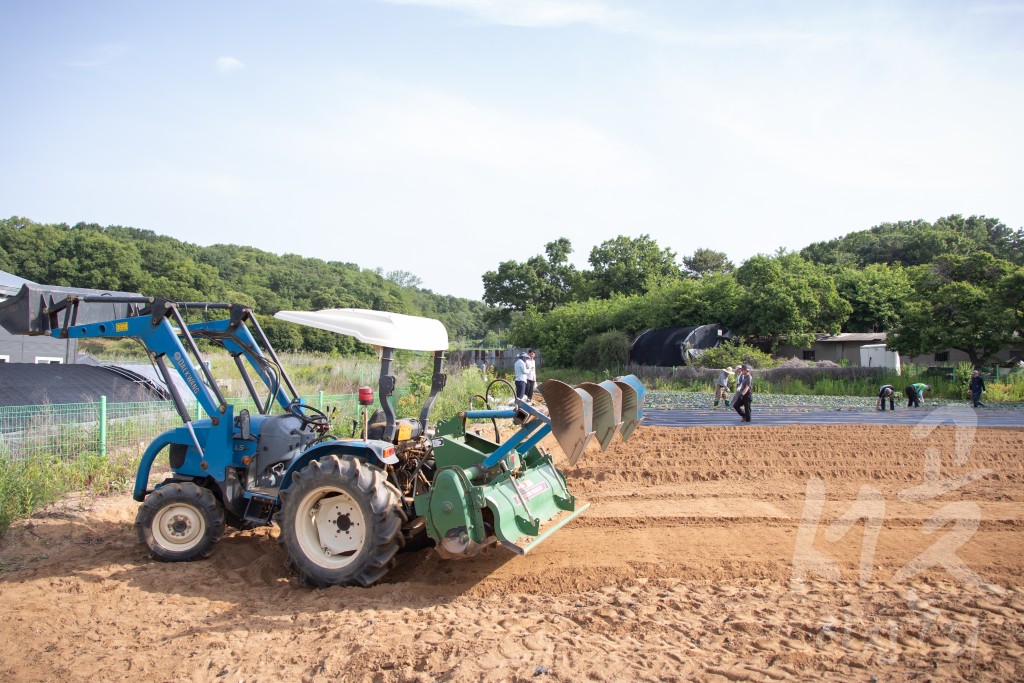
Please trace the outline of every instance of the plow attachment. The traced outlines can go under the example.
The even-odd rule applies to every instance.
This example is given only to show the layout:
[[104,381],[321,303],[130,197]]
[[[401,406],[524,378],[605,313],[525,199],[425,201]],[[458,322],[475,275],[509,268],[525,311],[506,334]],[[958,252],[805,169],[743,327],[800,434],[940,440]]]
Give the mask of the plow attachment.
[[624,441],[630,437],[642,418],[642,407],[646,388],[633,374],[597,384],[584,383],[575,388],[557,380],[546,380],[540,389],[548,409],[552,433],[569,460],[570,465],[575,465],[595,436],[601,451],[607,450],[616,432],[620,433]]
[[[495,410],[470,410],[438,427],[434,455],[438,470],[431,491],[416,497],[416,509],[424,515],[429,536],[435,540],[439,554],[448,558],[468,557],[495,543],[518,554],[526,554],[590,506],[579,501],[569,492],[564,475],[555,466],[551,456],[539,442],[551,432],[573,466],[591,443],[596,443],[602,451],[608,448],[617,432],[626,440],[641,422],[645,387],[634,375],[598,383],[585,383],[575,388],[556,380],[548,380],[540,387],[548,412],[521,402],[512,407]],[[465,429],[468,420],[510,418],[521,428],[500,445]]]

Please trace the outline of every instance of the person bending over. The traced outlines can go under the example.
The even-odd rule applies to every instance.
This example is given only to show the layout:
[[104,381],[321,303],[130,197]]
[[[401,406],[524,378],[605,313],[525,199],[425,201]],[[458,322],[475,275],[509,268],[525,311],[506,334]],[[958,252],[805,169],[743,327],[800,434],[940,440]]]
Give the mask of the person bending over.
[[890,410],[895,411],[895,392],[894,387],[890,384],[882,386],[879,391],[876,407],[879,411],[884,411],[886,399],[888,399]]

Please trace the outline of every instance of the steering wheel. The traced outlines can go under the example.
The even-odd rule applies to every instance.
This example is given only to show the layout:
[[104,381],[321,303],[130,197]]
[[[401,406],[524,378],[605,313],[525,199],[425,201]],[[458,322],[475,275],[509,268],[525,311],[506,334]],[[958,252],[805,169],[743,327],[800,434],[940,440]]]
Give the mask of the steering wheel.
[[304,426],[308,426],[317,431],[321,432],[325,432],[330,429],[331,425],[330,419],[325,412],[309,405],[298,401],[292,401],[288,407],[290,413],[301,420]]

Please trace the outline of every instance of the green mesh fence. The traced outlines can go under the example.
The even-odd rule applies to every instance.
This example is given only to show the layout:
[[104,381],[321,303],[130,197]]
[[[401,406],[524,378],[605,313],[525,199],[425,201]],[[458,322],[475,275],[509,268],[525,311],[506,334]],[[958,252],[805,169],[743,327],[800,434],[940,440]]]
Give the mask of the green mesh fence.
[[[23,459],[38,455],[72,458],[87,453],[106,455],[112,453],[140,455],[154,438],[163,432],[181,425],[181,420],[171,402],[109,403],[102,399],[97,403],[51,404],[35,406],[0,406],[0,458]],[[331,395],[319,394],[302,398],[307,404],[325,411],[331,410],[337,426],[336,433],[349,433],[351,421],[359,415],[357,394]],[[229,399],[236,413],[244,408],[255,414],[259,412],[251,399]],[[206,417],[197,402],[188,406],[193,418]],[[409,395],[408,389],[398,389],[392,399],[396,402]],[[275,404],[271,413],[282,413],[282,409]]]

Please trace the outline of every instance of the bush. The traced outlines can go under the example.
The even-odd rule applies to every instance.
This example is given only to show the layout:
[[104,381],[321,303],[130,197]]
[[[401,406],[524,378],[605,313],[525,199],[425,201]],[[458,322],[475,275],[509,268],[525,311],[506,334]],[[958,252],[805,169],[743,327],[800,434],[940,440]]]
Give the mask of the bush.
[[754,368],[771,368],[779,363],[769,355],[752,346],[741,343],[726,342],[717,347],[705,350],[692,361],[692,365],[701,368],[722,368],[742,364],[746,364]]
[[984,401],[1020,402],[1024,400],[1024,373],[1014,373],[998,381],[986,382],[986,392]]
[[959,391],[962,396],[967,394],[969,390],[969,384],[974,367],[970,362],[964,361],[957,364],[954,370],[953,381],[954,391]]
[[594,336],[588,337],[575,353],[574,362],[577,367],[588,369],[611,368],[623,367],[628,362],[631,343],[629,338],[624,332],[617,330],[611,330]]

